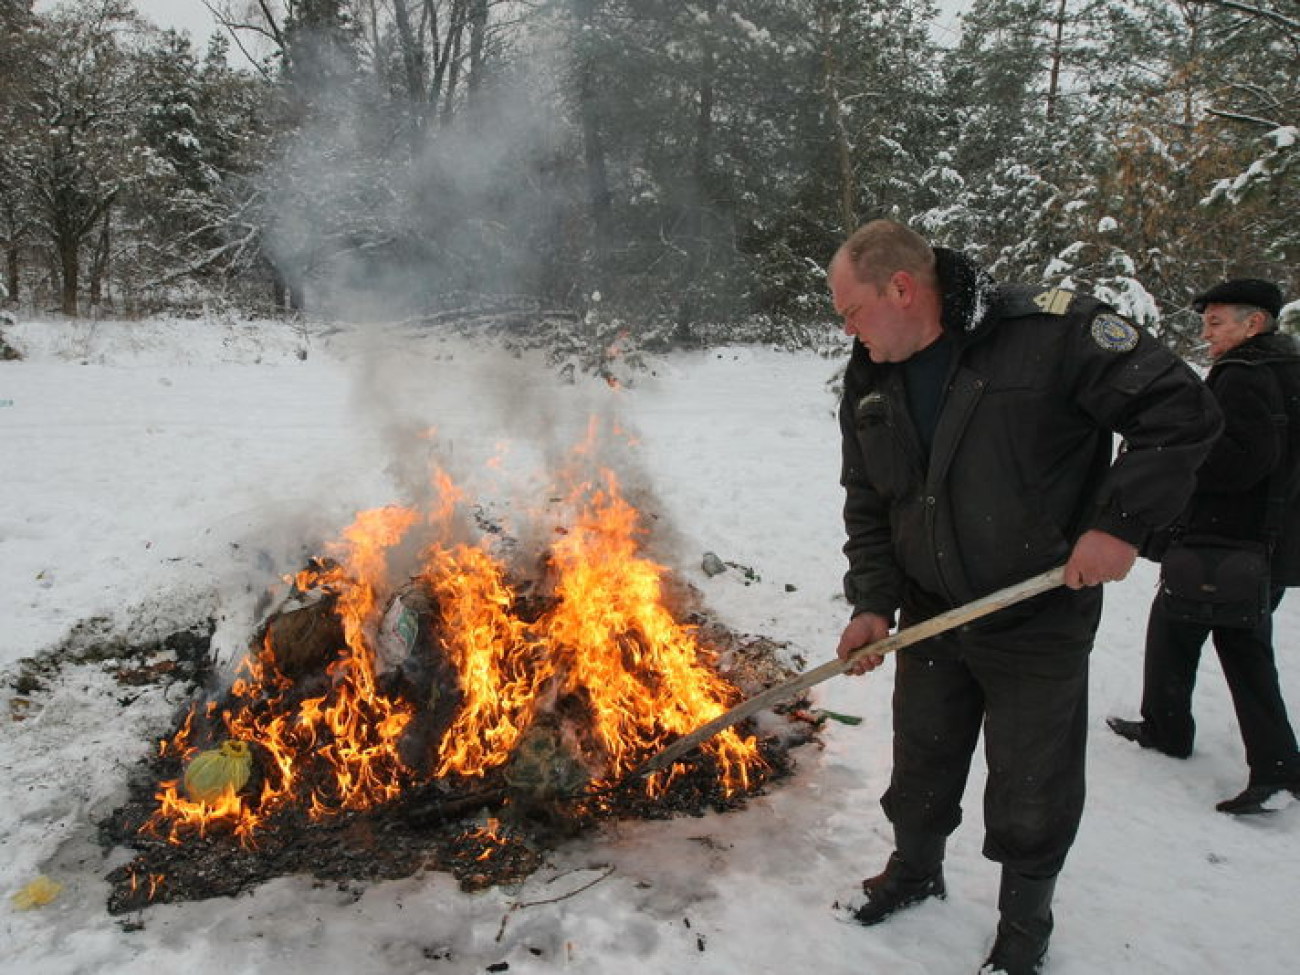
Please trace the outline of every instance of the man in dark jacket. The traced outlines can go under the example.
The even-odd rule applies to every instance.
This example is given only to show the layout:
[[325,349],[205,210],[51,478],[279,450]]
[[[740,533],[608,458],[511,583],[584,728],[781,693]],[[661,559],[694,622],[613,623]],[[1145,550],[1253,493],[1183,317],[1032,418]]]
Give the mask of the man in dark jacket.
[[[841,658],[886,636],[896,618],[905,627],[1064,563],[1066,586],[908,649],[898,656],[893,702],[894,770],[881,804],[894,827],[895,849],[881,875],[863,881],[863,897],[848,906],[857,921],[870,925],[928,897],[945,895],[942,864],[946,838],[958,825],[969,766],[982,726],[987,760],[985,855],[1003,865],[997,936],[984,970],[1017,974],[1040,971],[1052,928],[1051,902],[1055,881],[1075,836],[1083,807],[1088,660],[1101,610],[1101,583],[1124,578],[1150,534],[1168,524],[1186,505],[1197,469],[1222,425],[1215,403],[1193,372],[1166,348],[1097,300],[1060,289],[998,285],[961,255],[932,246],[900,223],[877,220],[859,229],[838,251],[828,273],[835,309],[855,342],[840,408],[848,568],[844,587],[854,612],[837,648]],[[882,657],[868,653],[855,658],[854,671],[875,669]],[[1127,449],[1112,461],[1115,431],[1127,440]]]
[[[1285,532],[1285,503],[1300,468],[1300,352],[1293,337],[1275,331],[1283,297],[1275,284],[1257,279],[1239,279],[1220,283],[1195,299],[1213,364],[1206,380],[1224,415],[1226,428],[1200,471],[1190,505],[1178,524],[1180,532],[1262,543],[1273,552],[1271,607],[1275,609],[1285,591],[1282,584],[1298,582]],[[1274,657],[1271,611],[1252,627],[1212,626],[1175,619],[1163,589],[1155,598],[1149,616],[1140,722],[1111,717],[1108,722],[1116,734],[1179,759],[1191,754],[1195,730],[1192,697],[1202,646],[1211,633],[1232,697],[1244,743],[1249,773],[1248,786],[1238,795],[1217,804],[1218,810],[1233,814],[1264,813],[1288,793],[1300,796],[1300,755],[1280,689]]]

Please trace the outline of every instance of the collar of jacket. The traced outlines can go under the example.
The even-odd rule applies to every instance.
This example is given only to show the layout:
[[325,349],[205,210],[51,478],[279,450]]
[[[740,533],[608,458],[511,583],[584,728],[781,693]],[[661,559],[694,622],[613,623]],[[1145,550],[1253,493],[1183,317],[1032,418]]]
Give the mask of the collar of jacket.
[[946,332],[964,345],[987,333],[996,320],[995,308],[998,302],[998,285],[987,271],[961,253],[946,248],[935,247],[936,270],[941,296],[941,323]]
[[1228,364],[1255,365],[1281,362],[1300,361],[1300,348],[1294,336],[1274,330],[1260,334],[1250,338],[1225,354],[1212,364],[1212,369]]

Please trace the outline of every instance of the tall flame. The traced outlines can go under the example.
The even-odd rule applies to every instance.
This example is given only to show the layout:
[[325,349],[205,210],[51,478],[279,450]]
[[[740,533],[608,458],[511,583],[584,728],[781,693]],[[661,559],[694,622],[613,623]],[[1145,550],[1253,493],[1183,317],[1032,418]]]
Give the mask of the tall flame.
[[[531,623],[521,619],[505,570],[485,545],[429,545],[419,575],[438,610],[440,648],[457,675],[458,709],[437,747],[431,775],[481,777],[509,762],[523,736],[558,699],[579,703],[587,716],[582,761],[600,783],[614,782],[671,740],[715,718],[734,702],[738,692],[712,670],[691,629],[677,622],[662,601],[664,568],[637,555],[638,513],[620,494],[616,478],[606,471],[603,487],[579,490],[575,522],[551,547],[548,567],[553,576],[553,608]],[[332,593],[346,645],[327,669],[328,687],[320,695],[290,703],[291,682],[277,667],[269,632],[258,651],[244,661],[226,710],[208,704],[205,722],[257,747],[262,786],[256,800],[228,791],[214,802],[192,802],[174,780],[160,784],[158,808],[145,827],[175,841],[220,822],[248,845],[269,816],[287,807],[298,807],[315,819],[390,802],[420,778],[399,755],[399,743],[412,717],[412,705],[379,690],[375,649],[379,619],[394,588],[387,570],[394,550],[422,519],[410,508],[388,507],[362,512],[329,552],[332,560],[296,576],[297,588]],[[728,730],[708,742],[728,793],[748,787],[752,770],[762,765],[755,742]],[[163,750],[186,759],[195,754],[193,713]],[[462,495],[440,474],[440,508],[426,519],[447,524]],[[661,789],[671,780],[661,772],[647,787]],[[306,773],[324,763],[330,774]]]
[[[571,532],[553,547],[552,557],[557,573],[558,610],[541,621],[541,637],[563,660],[557,669],[566,691],[582,691],[590,698],[596,734],[609,756],[615,775],[629,771],[671,735],[685,734],[721,714],[736,699],[736,691],[700,661],[701,652],[690,631],[675,620],[661,599],[664,568],[637,555],[638,512],[619,495],[616,477],[607,471],[607,489],[595,491]],[[713,743],[723,767],[728,790],[748,786],[748,764],[755,760],[755,747],[728,730]]]
[[515,596],[505,582],[502,569],[481,549],[461,546],[437,559],[425,575],[439,601],[445,628],[444,646],[459,674],[465,703],[449,731],[444,736],[436,775],[455,773],[478,777],[506,761],[521,736],[534,719],[539,687],[546,675],[532,667],[525,625],[511,614]]

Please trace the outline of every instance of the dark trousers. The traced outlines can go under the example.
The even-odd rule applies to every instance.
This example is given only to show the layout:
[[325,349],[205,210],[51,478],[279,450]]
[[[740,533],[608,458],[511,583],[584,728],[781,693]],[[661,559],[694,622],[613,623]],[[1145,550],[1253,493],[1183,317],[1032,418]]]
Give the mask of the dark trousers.
[[[1141,716],[1156,746],[1170,754],[1184,758],[1191,753],[1195,734],[1192,700],[1202,647],[1211,634],[1230,691],[1246,751],[1251,785],[1288,784],[1300,779],[1300,755],[1281,692],[1274,657],[1271,613],[1254,628],[1213,627],[1172,619],[1167,612],[1163,598],[1158,594],[1151,608],[1147,631]],[[1273,610],[1286,590],[1274,588]]]
[[882,804],[895,829],[948,836],[962,819],[961,803],[973,754],[983,725],[988,773],[984,796],[985,856],[1027,877],[1050,877],[1059,872],[1076,835],[1084,804],[1089,645],[1045,646],[1017,649],[981,641],[976,633],[956,633],[931,639],[898,654],[893,701],[894,731],[894,770]]

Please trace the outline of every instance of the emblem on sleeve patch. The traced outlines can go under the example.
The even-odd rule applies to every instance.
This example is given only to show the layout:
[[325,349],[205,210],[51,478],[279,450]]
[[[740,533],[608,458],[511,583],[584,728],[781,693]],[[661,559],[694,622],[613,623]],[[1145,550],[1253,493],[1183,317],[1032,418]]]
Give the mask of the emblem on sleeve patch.
[[1111,314],[1100,314],[1091,323],[1091,333],[1094,340],[1099,347],[1105,350],[1118,353],[1127,353],[1138,345],[1139,335],[1135,327],[1118,316]]
[[1032,299],[1034,305],[1047,314],[1060,316],[1067,313],[1075,297],[1075,292],[1062,288],[1053,288],[1041,292]]

